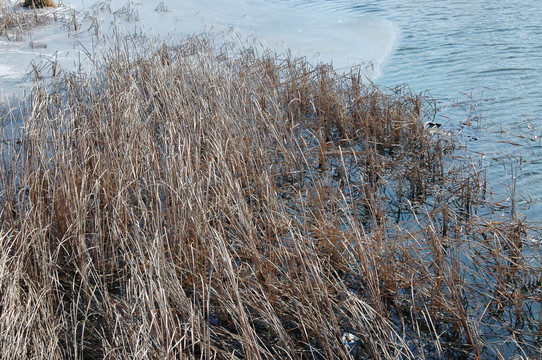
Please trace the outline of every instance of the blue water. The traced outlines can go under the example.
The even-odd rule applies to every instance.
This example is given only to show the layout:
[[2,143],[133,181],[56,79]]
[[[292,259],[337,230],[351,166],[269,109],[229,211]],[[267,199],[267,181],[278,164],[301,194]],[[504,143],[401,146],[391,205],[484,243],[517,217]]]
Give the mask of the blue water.
[[391,52],[380,67],[379,76],[373,80],[380,86],[390,88],[406,84],[411,90],[435,98],[438,110],[436,120],[460,134],[466,145],[483,159],[490,185],[496,197],[510,204],[512,194],[519,212],[533,221],[542,221],[542,2],[534,0],[509,1],[495,0],[484,1],[460,0],[439,1],[421,0],[375,0],[371,1],[335,0],[269,0],[311,12],[326,12],[347,17],[361,17],[369,15],[390,22],[396,32],[395,43]]

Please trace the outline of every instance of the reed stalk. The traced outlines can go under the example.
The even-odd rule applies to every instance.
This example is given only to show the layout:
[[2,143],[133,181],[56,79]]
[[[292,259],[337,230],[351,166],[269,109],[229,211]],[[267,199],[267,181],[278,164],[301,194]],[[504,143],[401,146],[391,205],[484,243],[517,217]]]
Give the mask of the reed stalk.
[[390,95],[365,82],[357,68],[340,75],[327,65],[313,66],[304,60],[276,54],[236,42],[216,45],[216,38],[192,37],[175,47],[154,44],[143,37],[114,41],[92,73],[63,73],[50,84],[38,83],[27,100],[3,113],[4,122],[23,125],[21,134],[3,128],[0,180],[0,358],[223,359],[497,358],[516,353],[537,357],[540,347],[540,270],[526,237],[531,228],[513,212],[499,222],[481,212],[493,203],[486,197],[484,172],[461,155],[460,144],[452,137],[426,133],[423,124],[425,98],[406,91]]

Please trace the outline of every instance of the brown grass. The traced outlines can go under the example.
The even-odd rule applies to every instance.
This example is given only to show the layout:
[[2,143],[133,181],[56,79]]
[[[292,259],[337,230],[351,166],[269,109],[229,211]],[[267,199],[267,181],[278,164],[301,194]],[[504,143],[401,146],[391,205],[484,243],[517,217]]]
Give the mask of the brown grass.
[[4,118],[25,126],[21,136],[6,131],[2,140],[0,260],[0,358],[223,359],[501,358],[516,353],[535,357],[540,348],[540,265],[529,258],[526,223],[512,215],[494,222],[487,213],[498,205],[485,198],[484,170],[472,164],[453,137],[425,134],[420,118],[425,114],[423,99],[407,92],[391,95],[363,82],[359,71],[338,76],[329,66],[312,66],[301,59],[284,58],[240,44],[210,45],[210,40],[199,36],[176,47],[154,47],[143,41],[133,48],[134,39],[113,46],[93,75],[70,74],[50,86],[38,85],[25,104],[5,111]]
[[25,0],[23,4],[23,7],[35,8],[54,7],[55,7],[55,4],[50,0]]

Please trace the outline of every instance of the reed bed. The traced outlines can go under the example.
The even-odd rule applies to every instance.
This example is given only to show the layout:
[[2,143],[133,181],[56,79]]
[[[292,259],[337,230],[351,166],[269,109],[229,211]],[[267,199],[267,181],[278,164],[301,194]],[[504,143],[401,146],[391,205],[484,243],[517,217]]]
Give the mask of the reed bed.
[[3,122],[23,125],[16,137],[4,128],[0,180],[0,358],[91,359],[334,359],[495,358],[540,356],[541,269],[526,239],[531,230],[525,220],[488,198],[483,170],[450,134],[428,133],[422,124],[431,107],[422,97],[402,89],[387,94],[365,81],[357,69],[339,75],[326,65],[313,66],[302,59],[280,56],[251,46],[198,36],[172,47],[137,37],[115,40],[91,73],[67,73],[50,84],[37,84],[28,100],[16,107],[4,109]]

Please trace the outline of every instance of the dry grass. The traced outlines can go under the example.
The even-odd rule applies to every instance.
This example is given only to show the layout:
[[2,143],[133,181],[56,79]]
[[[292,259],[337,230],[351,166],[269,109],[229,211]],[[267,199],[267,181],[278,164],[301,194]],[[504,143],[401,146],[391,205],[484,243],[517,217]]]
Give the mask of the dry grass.
[[23,4],[23,7],[35,8],[54,7],[55,7],[55,4],[50,0],[25,0]]
[[325,65],[314,67],[300,59],[282,58],[239,45],[212,46],[207,38],[191,38],[177,48],[155,48],[139,38],[113,45],[93,75],[71,74],[48,86],[38,85],[26,103],[3,114],[14,123],[23,118],[23,135],[5,134],[2,142],[0,260],[0,358],[223,359],[497,358],[516,353],[535,357],[540,348],[540,265],[528,259],[527,226],[513,215],[499,222],[477,214],[496,205],[485,199],[484,172],[464,157],[454,138],[425,134],[419,117],[424,115],[424,99],[406,92],[390,95],[362,82],[359,72],[338,75]]
[[[40,1],[35,1],[35,6],[30,5],[33,3],[26,1],[21,8],[21,4],[16,5],[9,1],[0,1],[0,35],[4,36],[13,41],[21,41],[26,34],[36,27],[45,25],[54,18],[54,14],[40,14],[36,11],[29,11],[22,8],[23,7],[29,7],[34,9],[46,6],[56,6],[50,1]],[[42,3],[49,5],[42,6]]]

